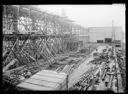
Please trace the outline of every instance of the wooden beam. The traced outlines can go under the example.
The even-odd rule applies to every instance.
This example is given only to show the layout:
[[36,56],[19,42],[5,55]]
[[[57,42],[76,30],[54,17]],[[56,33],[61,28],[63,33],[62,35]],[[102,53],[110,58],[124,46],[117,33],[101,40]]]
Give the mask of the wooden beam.
[[3,68],[3,74],[6,70],[7,71],[10,66],[15,64],[18,60],[17,59],[13,59],[12,61]]
[[6,63],[9,57],[14,49],[14,48],[18,41],[18,37],[17,39],[10,51],[10,52],[7,56],[6,60],[4,62]]
[[22,66],[9,70],[5,71],[4,74],[4,75],[8,75],[9,77],[10,73],[11,73],[17,70],[20,70],[24,68],[26,66]]

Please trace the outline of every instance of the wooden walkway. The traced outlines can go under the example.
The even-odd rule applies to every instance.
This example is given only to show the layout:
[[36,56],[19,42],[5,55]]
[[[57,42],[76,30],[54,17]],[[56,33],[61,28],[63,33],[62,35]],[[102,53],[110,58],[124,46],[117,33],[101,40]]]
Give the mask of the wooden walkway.
[[62,90],[66,89],[66,79],[67,75],[64,73],[58,73],[54,71],[47,70],[43,70],[39,72],[34,75],[28,79],[25,80],[21,83],[17,85],[17,88],[23,90],[21,89],[26,90],[37,90],[35,91],[39,90],[43,91],[44,90]]

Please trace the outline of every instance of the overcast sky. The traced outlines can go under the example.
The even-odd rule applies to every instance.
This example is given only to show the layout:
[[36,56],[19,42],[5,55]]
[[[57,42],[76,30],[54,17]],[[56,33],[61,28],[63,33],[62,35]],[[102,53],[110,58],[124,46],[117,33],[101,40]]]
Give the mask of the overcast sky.
[[66,15],[67,17],[68,15],[68,18],[72,20],[76,23],[82,26],[87,27],[97,27],[108,26],[112,26],[112,19],[114,22],[114,26],[121,26],[124,32],[125,30],[125,5],[123,4],[114,4],[112,5],[40,5],[36,7],[38,7],[45,11],[52,13],[54,13],[60,15],[62,14],[62,10],[64,10]]

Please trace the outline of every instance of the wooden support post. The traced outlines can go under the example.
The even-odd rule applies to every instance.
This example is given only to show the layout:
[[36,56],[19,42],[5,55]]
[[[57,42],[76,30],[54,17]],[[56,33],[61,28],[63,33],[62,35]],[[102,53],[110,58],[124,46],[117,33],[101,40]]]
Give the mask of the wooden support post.
[[17,59],[13,59],[12,61],[3,68],[3,73],[8,70],[8,68],[12,65],[16,63]]
[[[47,54],[51,54],[48,48],[47,47],[46,43],[47,41],[43,43],[43,47],[42,47],[40,55],[44,49],[46,50]],[[53,62],[49,59],[48,58],[49,57],[45,54],[42,54],[46,57],[47,57],[48,61],[49,60],[51,64]]]
[[108,89],[111,89],[112,85],[112,81],[114,76],[112,75],[114,74],[110,74],[110,78],[108,86]]
[[9,57],[14,49],[14,48],[16,45],[18,41],[18,37],[12,48],[11,49],[11,50],[6,59],[5,62],[6,63]]
[[6,75],[11,73],[15,71],[16,70],[20,70],[24,68],[26,66],[22,66],[9,70],[5,71],[4,75],[5,74]]
[[68,85],[69,75],[67,73],[66,83],[66,87],[68,91]]
[[37,47],[38,49],[36,55],[37,55],[37,59],[40,54],[39,51],[40,53],[39,48],[40,50],[40,46],[43,41],[42,37],[41,39],[40,37],[41,40],[38,45]]
[[20,54],[22,52],[27,44],[27,40],[29,39],[31,35],[28,35],[27,39],[25,40],[21,49]]

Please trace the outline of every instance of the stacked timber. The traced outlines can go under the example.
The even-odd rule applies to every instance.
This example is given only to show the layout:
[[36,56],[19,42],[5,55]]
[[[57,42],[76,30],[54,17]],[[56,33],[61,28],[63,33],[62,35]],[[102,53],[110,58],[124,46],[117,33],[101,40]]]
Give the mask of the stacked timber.
[[47,90],[59,90],[66,89],[66,76],[68,76],[64,73],[58,73],[54,71],[44,70],[43,70],[39,72],[34,75],[30,78],[17,85],[18,90],[19,89],[26,90],[42,90],[40,91]]

